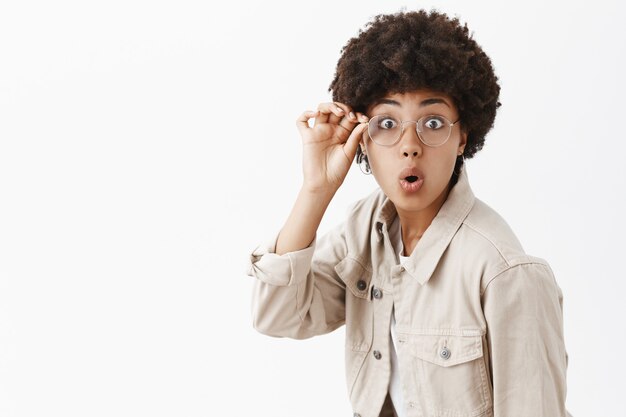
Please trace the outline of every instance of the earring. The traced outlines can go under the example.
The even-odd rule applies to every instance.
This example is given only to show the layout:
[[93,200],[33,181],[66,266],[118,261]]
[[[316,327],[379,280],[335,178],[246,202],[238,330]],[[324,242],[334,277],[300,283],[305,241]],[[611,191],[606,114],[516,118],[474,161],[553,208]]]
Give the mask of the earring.
[[370,165],[366,155],[362,153],[360,153],[357,159],[357,163],[360,169],[364,174],[369,175],[372,173]]
[[458,178],[464,165],[464,161],[463,152],[461,152],[457,157],[453,171],[453,174]]

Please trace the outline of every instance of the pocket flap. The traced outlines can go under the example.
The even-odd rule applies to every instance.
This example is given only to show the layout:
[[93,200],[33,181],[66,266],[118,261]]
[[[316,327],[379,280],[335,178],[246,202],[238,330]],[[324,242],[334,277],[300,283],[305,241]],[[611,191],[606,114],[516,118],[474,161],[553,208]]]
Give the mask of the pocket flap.
[[419,334],[404,334],[400,336],[400,341],[407,344],[409,352],[418,358],[440,366],[447,367],[474,360],[483,356],[482,336],[478,335],[463,336],[459,335]]
[[335,270],[346,286],[352,293],[355,296],[360,298],[367,299],[369,294],[370,284],[372,274],[370,270],[363,266],[362,263],[352,258],[345,258],[335,266]]

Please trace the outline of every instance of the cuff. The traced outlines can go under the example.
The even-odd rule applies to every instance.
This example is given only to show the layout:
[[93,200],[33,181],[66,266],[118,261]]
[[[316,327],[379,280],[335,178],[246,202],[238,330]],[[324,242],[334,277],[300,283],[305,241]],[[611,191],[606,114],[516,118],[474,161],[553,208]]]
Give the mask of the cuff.
[[305,279],[309,272],[316,243],[316,236],[308,247],[281,255],[275,253],[276,245],[279,234],[276,234],[273,239],[266,243],[255,248],[250,255],[246,273],[249,276],[255,277],[267,284],[278,286],[288,286],[296,284]]

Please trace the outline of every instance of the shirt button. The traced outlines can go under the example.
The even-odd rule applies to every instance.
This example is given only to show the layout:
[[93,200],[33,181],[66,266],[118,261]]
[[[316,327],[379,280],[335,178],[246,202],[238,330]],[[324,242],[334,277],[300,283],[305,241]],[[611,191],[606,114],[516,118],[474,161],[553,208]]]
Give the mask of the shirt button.
[[449,359],[449,358],[451,354],[450,350],[446,347],[444,347],[440,352],[440,356],[445,360]]
[[365,290],[367,286],[366,282],[363,280],[359,280],[357,283],[357,289],[361,291]]
[[380,352],[381,351],[375,350],[373,352],[374,357],[378,360],[380,360],[382,356]]
[[382,298],[383,293],[381,292],[383,291],[376,287],[373,287],[373,290],[372,290],[374,298],[378,299]]

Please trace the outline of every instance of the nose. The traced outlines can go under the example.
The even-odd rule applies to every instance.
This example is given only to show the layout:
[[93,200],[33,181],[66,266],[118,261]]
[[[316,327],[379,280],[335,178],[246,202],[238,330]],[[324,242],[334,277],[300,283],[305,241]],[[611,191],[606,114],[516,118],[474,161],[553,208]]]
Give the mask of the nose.
[[422,153],[422,143],[418,135],[417,128],[417,122],[406,121],[403,127],[402,137],[400,139],[401,147],[401,151],[405,157],[419,157]]

